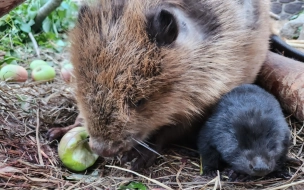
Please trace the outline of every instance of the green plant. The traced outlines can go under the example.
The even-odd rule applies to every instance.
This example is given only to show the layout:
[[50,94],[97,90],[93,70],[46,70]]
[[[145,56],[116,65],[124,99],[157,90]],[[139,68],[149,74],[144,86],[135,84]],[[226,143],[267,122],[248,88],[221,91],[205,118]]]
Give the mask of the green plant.
[[[302,24],[301,26],[297,27],[297,31],[295,36],[293,36],[293,39],[298,39],[300,33],[303,29],[303,28]],[[292,17],[289,18],[289,20],[293,20],[297,19],[300,15],[304,14],[304,10],[301,11],[297,14],[292,16]]]
[[126,186],[121,186],[120,185],[119,190],[147,190],[147,187],[143,184],[139,182],[132,182],[130,183]]
[[[22,4],[14,9],[8,14],[0,18],[0,39],[1,43],[0,50],[6,52],[5,60],[0,61],[0,65],[5,62],[9,63],[22,57],[16,52],[16,47],[22,47],[22,49],[27,49],[28,53],[33,52],[33,48],[32,43],[29,37],[29,33],[32,31],[31,26],[35,23],[34,19],[38,11],[48,0],[27,0]],[[38,44],[40,48],[51,48],[58,52],[62,51],[63,48],[67,45],[66,40],[66,36],[65,32],[73,27],[77,12],[78,8],[76,4],[71,0],[64,0],[58,8],[54,11],[43,21],[42,26],[42,30],[38,33],[33,35]]]

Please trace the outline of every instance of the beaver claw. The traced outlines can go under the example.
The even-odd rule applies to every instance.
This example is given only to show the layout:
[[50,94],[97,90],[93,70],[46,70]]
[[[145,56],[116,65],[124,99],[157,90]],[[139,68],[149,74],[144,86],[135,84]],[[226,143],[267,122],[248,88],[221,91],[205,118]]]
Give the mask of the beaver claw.
[[218,169],[214,169],[207,166],[206,165],[203,169],[203,174],[204,176],[213,177],[213,178],[217,176],[218,175],[217,170]]
[[52,128],[47,131],[46,135],[48,140],[51,141],[55,140],[55,139],[59,140],[68,130],[67,131],[65,126],[65,128],[54,127],[56,128]]
[[139,145],[138,146],[129,151],[124,153],[121,160],[123,166],[126,162],[130,162],[136,158],[136,160],[135,161],[131,163],[131,170],[136,171],[138,171],[142,169],[147,168],[153,165],[157,157],[157,154],[146,148]]
[[229,169],[228,175],[229,181],[234,182],[245,182],[251,179],[251,175],[250,177],[249,175],[236,172],[235,171],[231,169],[230,171]]
[[79,115],[78,115],[75,121],[75,123],[66,127],[60,128],[61,127],[57,127],[49,129],[47,133],[46,134],[48,140],[51,141],[52,141],[56,139],[58,140],[62,137],[70,130],[76,127],[78,127],[82,125],[83,120],[81,116]]
[[287,171],[286,171],[278,170],[280,171],[275,171],[269,174],[268,177],[275,178],[289,179],[291,178],[291,174]]

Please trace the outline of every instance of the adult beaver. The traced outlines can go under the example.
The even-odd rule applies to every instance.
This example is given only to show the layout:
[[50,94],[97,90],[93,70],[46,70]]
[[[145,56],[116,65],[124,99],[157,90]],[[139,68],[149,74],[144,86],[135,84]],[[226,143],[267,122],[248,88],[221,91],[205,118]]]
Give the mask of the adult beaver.
[[[156,155],[142,148],[137,144],[150,139],[154,144],[153,148],[158,152],[166,144],[183,136],[188,132],[195,132],[195,121],[204,120],[209,108],[217,102],[221,96],[240,84],[253,82],[265,59],[268,48],[268,41],[270,33],[269,22],[269,2],[262,0],[233,0],[229,1],[207,0],[108,0],[100,0],[82,6],[80,10],[77,24],[70,34],[71,46],[71,58],[74,68],[76,97],[79,109],[90,136],[90,145],[93,151],[104,157],[111,157],[124,152],[127,160],[131,157],[141,155],[135,164],[133,168],[151,164]],[[48,132],[53,138],[59,130],[54,129]],[[139,154],[133,154],[139,149]]]

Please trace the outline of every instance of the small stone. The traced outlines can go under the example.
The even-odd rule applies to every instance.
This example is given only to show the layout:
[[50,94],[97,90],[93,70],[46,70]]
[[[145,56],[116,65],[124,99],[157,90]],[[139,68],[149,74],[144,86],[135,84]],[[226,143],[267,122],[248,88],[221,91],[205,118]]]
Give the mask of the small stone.
[[280,3],[287,3],[294,2],[296,0],[279,0]]
[[283,13],[280,15],[280,20],[289,20],[291,16],[292,16],[294,15]]
[[301,11],[302,9],[303,11],[303,7],[302,7],[304,4],[304,2],[295,2],[297,3],[293,3],[287,4],[285,5],[284,10],[286,13],[295,14]]
[[282,11],[282,5],[279,3],[272,3],[271,7],[271,11],[276,14],[280,14]]

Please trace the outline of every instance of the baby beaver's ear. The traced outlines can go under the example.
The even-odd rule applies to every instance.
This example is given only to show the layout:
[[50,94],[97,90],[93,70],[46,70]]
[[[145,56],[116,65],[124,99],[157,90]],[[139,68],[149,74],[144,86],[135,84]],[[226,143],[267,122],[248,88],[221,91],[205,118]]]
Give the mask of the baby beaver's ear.
[[178,35],[178,26],[175,18],[173,14],[172,14],[167,10],[163,9],[159,9],[152,13],[150,13],[147,17],[147,30],[149,37],[152,42],[156,42],[157,46],[162,46],[169,45],[176,40],[176,39]]

